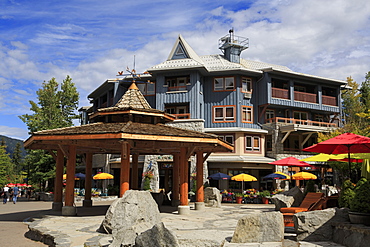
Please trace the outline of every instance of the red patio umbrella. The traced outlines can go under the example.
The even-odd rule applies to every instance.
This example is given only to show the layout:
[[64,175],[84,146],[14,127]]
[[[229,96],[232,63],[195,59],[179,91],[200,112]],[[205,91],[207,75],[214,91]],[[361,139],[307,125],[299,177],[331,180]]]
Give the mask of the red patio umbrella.
[[339,154],[348,153],[349,176],[351,179],[351,153],[370,153],[370,138],[363,136],[351,133],[345,133],[327,140],[306,148],[303,151],[319,153],[334,154]]
[[289,157],[282,159],[269,163],[270,164],[284,166],[288,166],[305,167],[311,167],[313,166],[309,164],[296,158],[291,156],[292,157]]

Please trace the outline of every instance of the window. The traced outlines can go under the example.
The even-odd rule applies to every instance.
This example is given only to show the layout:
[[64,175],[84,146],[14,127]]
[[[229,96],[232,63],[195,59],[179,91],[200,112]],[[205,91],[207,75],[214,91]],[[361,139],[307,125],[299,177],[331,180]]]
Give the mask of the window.
[[308,113],[306,112],[299,112],[295,111],[294,114],[294,119],[307,120],[308,118]]
[[294,91],[302,92],[306,92],[306,87],[297,85],[294,86]]
[[219,134],[218,136],[223,140],[233,145],[234,145],[234,135],[230,134]]
[[176,116],[176,119],[190,119],[190,116],[189,109],[188,105],[165,105],[165,112],[173,115]]
[[149,82],[151,83],[138,83],[136,84],[139,89],[143,95],[154,95],[155,93],[155,83],[153,82]]
[[234,111],[235,113],[235,107],[233,106],[217,106],[215,107],[213,112],[214,114],[213,120],[214,118],[214,122],[235,122],[235,116]]
[[168,91],[185,91],[186,89],[186,85],[190,85],[190,77],[184,76],[180,77],[172,77],[166,78],[165,82],[164,87],[168,87]]
[[265,120],[267,120],[275,118],[275,111],[270,109],[267,109],[265,113]]
[[216,77],[218,78],[214,78],[214,91],[219,91],[234,90],[234,77]]
[[252,92],[252,79],[250,78],[243,77],[242,80],[242,92]]
[[246,143],[246,151],[249,152],[260,152],[260,137],[258,136],[247,136],[245,137]]
[[252,109],[254,109],[250,106],[242,106],[242,122],[251,123],[253,122],[253,113]]

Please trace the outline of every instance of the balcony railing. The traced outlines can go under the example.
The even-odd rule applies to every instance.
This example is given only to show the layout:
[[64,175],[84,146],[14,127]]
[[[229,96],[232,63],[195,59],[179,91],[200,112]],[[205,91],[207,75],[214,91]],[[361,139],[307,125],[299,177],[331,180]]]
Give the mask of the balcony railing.
[[317,103],[317,95],[315,94],[302,92],[294,91],[294,100],[299,101],[307,102],[312,103]]
[[280,88],[272,88],[272,97],[276,98],[289,99],[289,90]]
[[182,91],[186,91],[187,87],[186,89],[186,86],[169,86],[168,88],[168,92]]
[[277,117],[275,118],[271,118],[266,120],[266,123],[274,123],[289,124],[293,124],[306,125],[324,127],[337,127],[337,124],[335,123],[331,123],[318,121],[304,120],[300,119],[286,118]]
[[185,113],[183,114],[171,114],[173,115],[177,118],[175,119],[190,119],[190,113]]
[[329,96],[323,95],[322,96],[322,104],[326,105],[337,106],[337,101],[336,97]]

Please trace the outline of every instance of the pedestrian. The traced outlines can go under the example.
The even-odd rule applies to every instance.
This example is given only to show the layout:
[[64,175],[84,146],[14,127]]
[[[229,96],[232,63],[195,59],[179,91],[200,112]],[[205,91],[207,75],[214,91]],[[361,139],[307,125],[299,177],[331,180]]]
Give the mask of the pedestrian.
[[16,185],[13,189],[13,204],[16,204],[19,191],[19,189]]
[[6,184],[3,189],[3,204],[6,204],[8,199],[8,194],[9,188]]
[[27,196],[28,200],[30,200],[31,194],[31,188],[27,188],[27,193],[26,198]]

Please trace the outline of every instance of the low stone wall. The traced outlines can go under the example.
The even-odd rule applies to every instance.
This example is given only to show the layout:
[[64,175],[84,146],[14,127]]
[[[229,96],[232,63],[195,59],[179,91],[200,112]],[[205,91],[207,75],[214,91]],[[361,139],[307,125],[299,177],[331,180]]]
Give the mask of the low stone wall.
[[370,227],[361,224],[341,223],[333,223],[334,229],[333,237],[333,241],[339,244],[350,247],[356,246],[357,247],[368,247],[370,243]]

